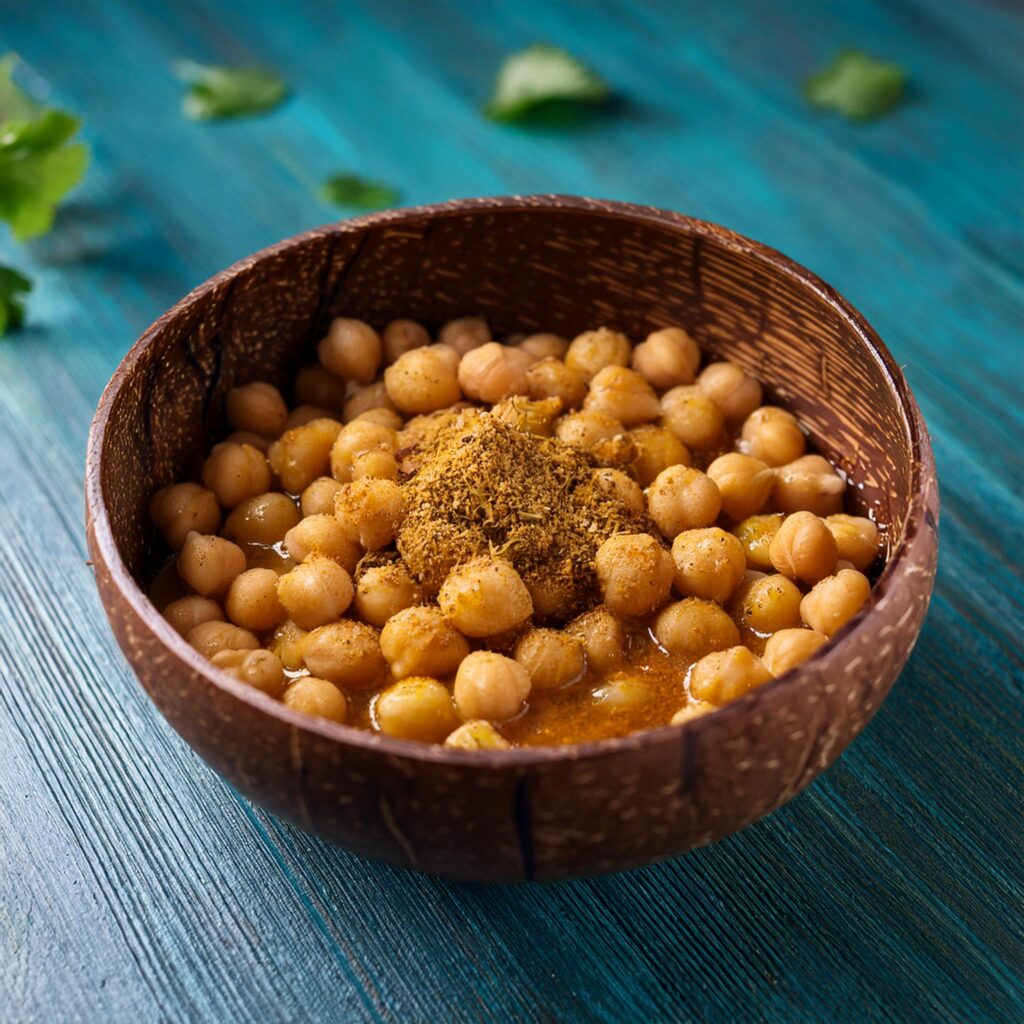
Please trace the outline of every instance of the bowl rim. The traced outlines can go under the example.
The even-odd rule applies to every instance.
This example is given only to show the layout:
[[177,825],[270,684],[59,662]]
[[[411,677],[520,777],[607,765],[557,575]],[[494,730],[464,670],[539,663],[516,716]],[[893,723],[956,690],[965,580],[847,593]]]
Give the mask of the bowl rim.
[[[937,479],[930,439],[921,412],[896,361],[864,316],[824,280],[781,252],[714,223],[653,206],[555,193],[455,199],[435,204],[390,209],[330,223],[293,235],[243,258],[199,284],[151,324],[130,347],[102,392],[89,432],[85,468],[85,508],[93,539],[110,581],[134,613],[175,656],[209,684],[292,727],[326,740],[405,760],[495,770],[615,756],[683,734],[696,734],[715,723],[746,714],[783,686],[792,685],[806,669],[844,646],[850,634],[878,616],[878,605],[896,578],[911,569],[909,556],[930,508],[933,525],[938,513]],[[860,612],[807,660],[729,704],[678,725],[659,726],[623,736],[572,744],[471,751],[397,738],[295,712],[281,702],[217,669],[169,625],[125,566],[115,541],[102,490],[101,467],[107,425],[114,402],[130,373],[165,327],[203,296],[234,279],[254,265],[320,239],[413,220],[449,218],[476,213],[534,210],[565,211],[679,230],[744,255],[755,256],[813,293],[851,326],[860,343],[867,349],[898,399],[909,430],[913,463],[911,475],[912,490],[906,528]]]

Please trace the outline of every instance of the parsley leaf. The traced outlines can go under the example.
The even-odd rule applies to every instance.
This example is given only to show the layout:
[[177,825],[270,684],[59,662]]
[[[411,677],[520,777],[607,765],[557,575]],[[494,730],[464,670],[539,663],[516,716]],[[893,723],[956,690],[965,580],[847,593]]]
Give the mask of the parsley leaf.
[[533,110],[552,101],[566,101],[578,103],[602,103],[610,97],[609,87],[599,76],[566,51],[547,44],[537,44],[506,58],[498,74],[493,95],[485,110],[486,115],[497,121],[512,121],[520,119]]
[[32,288],[31,281],[10,267],[0,266],[0,336],[10,329],[15,329],[24,322],[24,297]]
[[327,178],[320,187],[318,194],[321,199],[330,204],[364,210],[375,210],[395,206],[401,198],[398,190],[388,185],[372,181],[351,173],[338,173]]
[[52,225],[57,205],[67,192],[82,179],[88,162],[88,148],[82,143],[69,144],[81,124],[80,120],[62,111],[45,107],[28,96],[13,82],[12,75],[18,57],[9,54],[0,61],[0,218],[10,223],[15,240],[21,241],[45,233]]
[[897,106],[903,98],[906,90],[906,74],[899,65],[878,60],[859,50],[845,49],[838,52],[830,65],[809,78],[804,85],[804,96],[812,105],[837,111],[854,121],[864,121],[879,117]]
[[271,110],[280,104],[288,95],[288,86],[285,80],[275,72],[264,68],[248,66],[234,67],[204,65],[184,59],[175,63],[174,70],[177,77],[190,85],[183,99],[182,109],[185,116],[192,120],[203,121],[241,117]]

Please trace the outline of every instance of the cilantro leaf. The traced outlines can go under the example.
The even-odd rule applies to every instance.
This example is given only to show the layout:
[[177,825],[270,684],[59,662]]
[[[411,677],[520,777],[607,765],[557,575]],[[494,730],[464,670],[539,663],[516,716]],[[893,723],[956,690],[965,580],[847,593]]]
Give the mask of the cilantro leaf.
[[610,97],[610,89],[600,77],[576,58],[562,49],[546,44],[536,44],[505,59],[498,74],[492,98],[485,108],[486,115],[497,121],[511,121],[520,119],[536,108],[554,101],[567,101],[577,103],[602,103]]
[[15,84],[11,76],[17,63],[16,55],[10,54],[0,60],[0,218],[10,223],[15,240],[21,241],[45,233],[52,225],[57,205],[67,192],[82,179],[88,163],[88,148],[82,143],[69,143],[82,124],[80,120],[62,111],[45,107],[28,96]]
[[0,266],[0,336],[10,329],[15,329],[24,322],[24,297],[32,288],[31,281],[10,267]]
[[401,198],[398,190],[388,185],[366,179],[354,174],[346,173],[338,173],[328,177],[321,185],[318,194],[321,199],[329,204],[363,210],[375,210],[395,206]]
[[898,64],[878,60],[859,50],[845,49],[838,52],[830,65],[806,80],[803,92],[807,101],[816,106],[837,111],[854,121],[866,121],[883,115],[898,105],[904,97],[906,88],[906,74]]
[[242,117],[270,110],[279,105],[288,95],[288,85],[280,75],[268,69],[250,66],[233,67],[205,65],[183,59],[174,65],[175,75],[189,85],[183,100],[182,109],[185,116],[192,120],[203,121]]

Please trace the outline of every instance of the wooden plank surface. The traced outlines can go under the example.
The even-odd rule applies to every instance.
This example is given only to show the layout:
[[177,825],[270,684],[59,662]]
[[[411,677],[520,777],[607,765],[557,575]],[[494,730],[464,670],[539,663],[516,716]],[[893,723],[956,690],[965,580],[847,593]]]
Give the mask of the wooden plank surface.
[[[0,238],[0,261],[25,268],[36,279],[28,328],[0,343],[0,1022],[40,1021],[1011,1021],[1024,1019],[1022,559],[1024,244],[1021,178],[1024,21],[1016,5],[922,0],[713,4],[488,2],[317,4],[3,0],[0,48],[17,50],[59,104],[84,116],[94,164],[50,236],[25,248]],[[296,175],[312,178],[345,168],[398,184],[408,204],[476,194],[561,190],[650,203],[716,220],[780,248],[824,276],[865,312],[904,366],[933,433],[943,494],[941,566],[934,605],[912,661],[870,729],[825,777],[780,812],[729,840],[683,859],[620,876],[544,887],[470,887],[399,872],[329,848],[247,804],[199,761],[150,707],[112,642],[84,560],[81,476],[86,430],[100,390],[133,338],[188,288],[251,250],[330,218]],[[570,131],[490,125],[477,112],[503,53],[541,38],[588,58],[618,89],[620,105]],[[183,121],[170,63],[178,57],[268,63],[289,75],[295,96],[267,118],[207,127]],[[798,83],[843,45],[857,45],[906,65],[914,84],[910,103],[887,119],[859,127],[807,110]]]

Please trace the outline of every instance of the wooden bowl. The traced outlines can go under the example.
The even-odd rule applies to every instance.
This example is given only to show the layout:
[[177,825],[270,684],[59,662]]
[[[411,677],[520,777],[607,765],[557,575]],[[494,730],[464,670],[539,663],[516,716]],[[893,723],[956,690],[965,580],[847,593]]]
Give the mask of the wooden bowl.
[[[148,693],[175,729],[221,774],[250,798],[300,826],[363,855],[441,875],[479,880],[559,879],[627,868],[681,853],[741,828],[790,799],[830,765],[875,713],[912,649],[926,613],[936,561],[938,494],[930,443],[918,409],[895,362],[864,319],[824,282],[779,253],[712,224],[660,210],[572,197],[538,196],[456,201],[431,207],[381,213],[317,229],[264,250],[202,284],[155,323],[131,349],[102,396],[92,427],[86,469],[88,539],[101,597],[119,643]],[[715,713],[680,725],[584,745],[472,753],[412,743],[306,717],[217,671],[164,622],[143,589],[159,548],[145,508],[155,488],[193,476],[202,454],[225,427],[224,396],[229,388],[255,379],[287,383],[336,315],[354,316],[378,325],[400,315],[434,326],[468,313],[485,316],[496,332],[551,330],[568,336],[603,323],[637,338],[668,322],[685,324],[708,351],[744,365],[807,424],[818,448],[850,476],[855,505],[870,510],[886,530],[890,557],[865,609],[833,641],[797,669]]]

